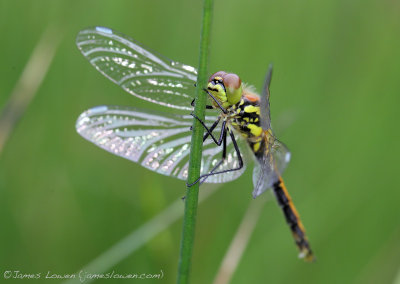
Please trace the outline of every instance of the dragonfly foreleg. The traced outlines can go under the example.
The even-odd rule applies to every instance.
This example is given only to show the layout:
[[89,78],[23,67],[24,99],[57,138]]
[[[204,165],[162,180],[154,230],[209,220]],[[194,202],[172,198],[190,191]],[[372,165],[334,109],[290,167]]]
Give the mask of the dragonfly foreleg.
[[[236,152],[237,154],[239,165],[237,168],[229,169],[216,172],[212,172],[215,170],[220,166],[225,159],[226,153],[226,141],[223,145],[223,157],[221,161],[217,163],[217,164],[210,173],[206,174],[200,176],[197,180],[190,184],[186,183],[189,188],[201,180],[204,182],[206,178],[213,175],[226,173],[239,170],[243,168],[243,160],[240,151],[233,133],[230,129],[225,128],[224,135],[225,138],[226,136],[226,131],[229,131],[230,136]],[[224,142],[227,139],[223,139]]]
[[223,134],[225,130],[226,125],[226,121],[223,121],[221,128],[220,136],[218,140],[216,139],[212,133],[215,128],[218,124],[221,118],[222,117],[218,117],[218,118],[209,129],[204,122],[193,113],[190,114],[199,121],[206,130],[207,132],[204,134],[203,139],[203,143],[207,138],[210,135],[214,142],[215,143],[219,146],[221,145],[223,137]]
[[213,99],[224,114],[227,114],[227,111],[220,103],[208,90],[209,89],[204,89],[205,93],[206,91],[208,95]]

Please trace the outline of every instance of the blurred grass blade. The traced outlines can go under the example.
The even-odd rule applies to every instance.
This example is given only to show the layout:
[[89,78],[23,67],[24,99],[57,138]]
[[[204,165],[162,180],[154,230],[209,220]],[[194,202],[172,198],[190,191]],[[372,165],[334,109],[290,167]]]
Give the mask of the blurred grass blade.
[[58,32],[53,26],[49,26],[42,35],[38,43],[34,49],[21,75],[12,92],[8,101],[0,114],[0,155],[8,138],[18,121],[23,115],[26,109],[34,97],[37,91],[44,79],[55,54],[56,50],[61,38]]
[[236,269],[249,242],[251,236],[257,223],[263,207],[267,199],[265,198],[259,200],[251,200],[247,210],[237,231],[227,251],[215,278],[214,284],[222,284],[229,283]]
[[[183,202],[180,198],[150,220],[138,228],[104,252],[80,270],[92,274],[101,274],[107,271],[136,251],[153,238],[168,227],[183,215]],[[207,190],[203,190],[200,196],[199,203],[205,200],[210,196],[217,191],[220,186],[210,186]],[[64,282],[69,284],[76,283],[81,283],[79,277],[76,279],[71,279]],[[86,279],[84,283],[89,283],[96,279]],[[79,271],[74,274],[79,275]]]
[[397,274],[393,283],[394,284],[400,284],[400,268]]

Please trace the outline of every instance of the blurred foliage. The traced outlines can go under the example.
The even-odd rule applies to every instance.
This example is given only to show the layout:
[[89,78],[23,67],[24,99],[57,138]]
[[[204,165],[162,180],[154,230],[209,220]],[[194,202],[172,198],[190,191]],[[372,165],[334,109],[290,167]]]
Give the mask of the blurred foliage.
[[[311,264],[300,262],[289,231],[275,202],[267,202],[248,247],[232,279],[234,283],[391,283],[400,268],[400,197],[398,172],[398,108],[400,101],[400,5],[398,1],[331,0],[327,1],[234,1],[216,1],[211,46],[210,73],[223,69],[238,73],[245,82],[261,86],[269,61],[274,63],[271,97],[272,122],[277,135],[292,150],[292,161],[284,177],[305,225],[318,262]],[[75,120],[81,112],[92,106],[103,104],[153,107],[128,95],[93,69],[75,47],[75,37],[78,31],[88,26],[103,25],[125,33],[169,58],[195,66],[197,62],[200,29],[201,1],[14,1],[0,0],[0,25],[1,35],[0,56],[0,107],[4,106],[40,36],[50,26],[58,30],[62,40],[49,71],[37,94],[11,135],[0,157],[0,236],[0,270],[19,270],[25,273],[73,273],[184,194],[184,182],[155,174],[131,162],[109,154],[84,140],[74,131]],[[199,210],[192,276],[193,283],[211,283],[246,209],[251,200],[251,170],[238,180],[224,185],[218,192],[200,206]],[[119,273],[157,273],[162,269],[167,283],[175,283],[181,231],[181,220],[112,269]]]

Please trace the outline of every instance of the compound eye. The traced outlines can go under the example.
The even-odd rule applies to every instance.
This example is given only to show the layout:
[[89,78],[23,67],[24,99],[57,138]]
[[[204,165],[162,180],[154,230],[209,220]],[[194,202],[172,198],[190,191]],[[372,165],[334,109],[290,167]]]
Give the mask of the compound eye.
[[227,89],[231,90],[231,92],[240,88],[241,84],[241,80],[239,76],[233,73],[228,73],[230,74],[225,74],[223,77],[224,84]]
[[219,71],[215,73],[210,76],[208,82],[214,81],[213,80],[217,77],[222,77],[226,75],[227,73],[223,71]]

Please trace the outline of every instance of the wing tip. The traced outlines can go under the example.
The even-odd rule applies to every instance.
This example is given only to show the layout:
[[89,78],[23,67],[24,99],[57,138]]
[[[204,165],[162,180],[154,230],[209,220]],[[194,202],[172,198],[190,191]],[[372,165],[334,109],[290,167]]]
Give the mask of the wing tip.
[[81,134],[79,135],[83,136],[83,132],[86,128],[86,125],[90,120],[88,116],[88,111],[84,111],[86,112],[81,113],[77,119],[76,123],[75,124],[75,128],[78,134]]
[[266,190],[267,189],[263,190],[259,187],[257,187],[253,190],[252,195],[253,199],[255,199],[259,196],[266,191]]
[[110,28],[102,26],[90,26],[83,29],[78,32],[78,35],[83,34],[91,33],[95,32],[107,34],[114,34],[114,31]]
[[100,34],[108,36],[115,34],[115,33],[111,28],[100,26],[92,26],[83,29],[79,31],[76,37],[75,42],[80,51],[83,52],[82,49],[82,45],[84,45],[90,37],[91,36],[87,34],[97,33],[95,34]]
[[95,30],[99,32],[108,34],[112,34],[114,33],[112,29],[107,27],[99,26],[94,27]]
[[108,107],[104,105],[100,105],[89,109],[81,113],[77,119],[76,123],[75,124],[76,131],[82,136],[84,136],[84,131],[87,127],[88,122],[90,122],[90,116],[96,115],[99,114],[104,113],[109,109]]

